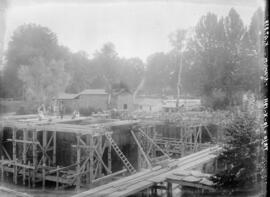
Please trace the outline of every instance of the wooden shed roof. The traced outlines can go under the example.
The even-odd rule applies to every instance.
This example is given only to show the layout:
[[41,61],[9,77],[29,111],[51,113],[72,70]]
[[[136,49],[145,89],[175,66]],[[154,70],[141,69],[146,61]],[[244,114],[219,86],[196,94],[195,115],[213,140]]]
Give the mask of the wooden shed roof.
[[109,94],[105,91],[107,90],[102,89],[88,89],[84,90],[77,95],[106,95]]

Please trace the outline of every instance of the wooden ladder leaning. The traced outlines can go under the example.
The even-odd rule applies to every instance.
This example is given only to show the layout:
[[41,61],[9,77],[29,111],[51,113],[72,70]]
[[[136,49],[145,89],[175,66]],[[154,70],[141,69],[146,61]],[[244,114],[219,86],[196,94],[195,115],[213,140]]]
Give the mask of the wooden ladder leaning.
[[127,169],[131,174],[136,173],[136,170],[128,160],[121,150],[120,149],[116,143],[113,139],[111,135],[109,133],[105,133],[105,136],[108,140],[113,148],[124,164]]

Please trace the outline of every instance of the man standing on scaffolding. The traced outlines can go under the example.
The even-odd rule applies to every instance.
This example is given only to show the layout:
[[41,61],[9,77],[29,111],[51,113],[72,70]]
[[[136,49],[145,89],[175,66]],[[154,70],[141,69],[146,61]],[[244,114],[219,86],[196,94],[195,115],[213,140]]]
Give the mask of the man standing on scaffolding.
[[60,102],[59,105],[59,111],[61,119],[63,119],[64,113],[64,107],[63,102]]

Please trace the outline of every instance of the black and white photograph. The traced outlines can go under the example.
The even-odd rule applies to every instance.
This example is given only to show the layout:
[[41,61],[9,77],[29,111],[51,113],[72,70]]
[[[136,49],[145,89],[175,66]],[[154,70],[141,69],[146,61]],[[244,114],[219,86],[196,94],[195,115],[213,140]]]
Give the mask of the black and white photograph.
[[269,34],[268,5],[267,0],[0,0],[0,197],[267,197],[267,168],[268,140],[267,136],[268,78],[268,38]]

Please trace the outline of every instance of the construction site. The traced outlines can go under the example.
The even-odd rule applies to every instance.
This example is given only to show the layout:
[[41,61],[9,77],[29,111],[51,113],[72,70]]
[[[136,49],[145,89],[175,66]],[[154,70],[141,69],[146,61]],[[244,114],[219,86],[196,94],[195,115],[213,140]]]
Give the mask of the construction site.
[[[1,182],[8,180],[14,184],[22,185],[27,188],[38,188],[43,191],[53,187],[57,190],[72,189],[76,197],[91,196],[162,196],[172,197],[175,186],[190,187],[202,190],[213,190],[211,183],[207,178],[207,174],[217,168],[216,156],[222,147],[219,142],[222,138],[222,130],[225,124],[225,113],[195,112],[187,112],[185,113],[161,113],[151,117],[138,115],[136,119],[113,119],[101,117],[80,117],[76,119],[49,117],[39,120],[37,115],[21,115],[6,117],[1,122]],[[203,175],[194,182],[195,177],[199,172]],[[186,179],[181,176],[191,173]]]
[[268,15],[263,1],[215,1],[211,0],[203,2],[196,0],[162,1],[139,1],[119,0],[115,1],[77,0],[26,0],[22,1],[10,0],[0,0],[0,197],[203,197],[218,196],[227,197],[266,196],[267,180],[267,155],[268,151],[266,125],[267,118],[262,109],[267,106],[267,73],[265,57],[268,53],[266,38],[268,34]]

